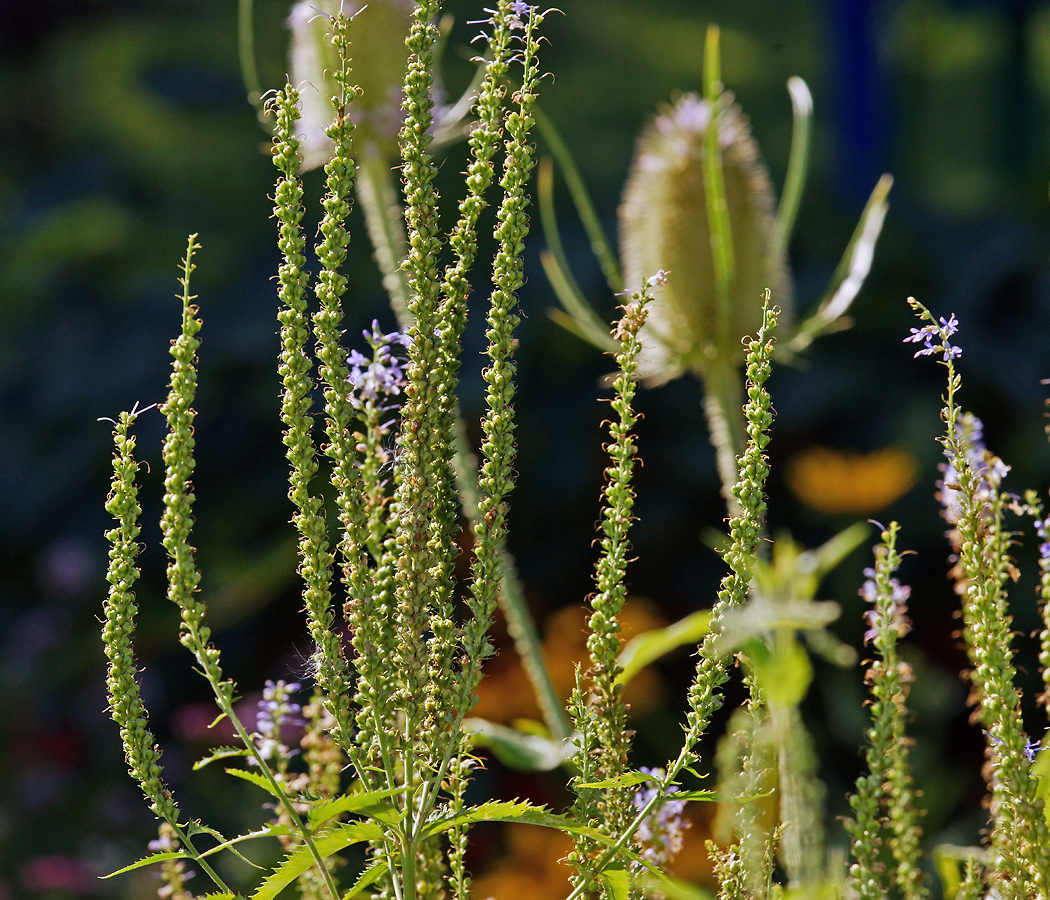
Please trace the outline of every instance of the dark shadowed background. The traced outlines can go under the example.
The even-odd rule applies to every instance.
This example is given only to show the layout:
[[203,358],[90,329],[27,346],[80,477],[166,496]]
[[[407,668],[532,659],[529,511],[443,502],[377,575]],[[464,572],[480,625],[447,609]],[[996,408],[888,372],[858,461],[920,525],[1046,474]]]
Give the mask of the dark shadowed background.
[[[154,833],[150,815],[123,767],[117,730],[107,714],[98,620],[105,587],[110,428],[96,419],[163,399],[178,316],[176,269],[191,231],[203,244],[193,285],[203,317],[196,482],[199,560],[225,666],[251,701],[267,678],[300,679],[309,650],[301,624],[277,410],[274,230],[267,135],[246,101],[238,64],[236,3],[193,0],[0,3],[0,854],[0,897],[151,896],[150,877],[95,878],[136,859]],[[1048,115],[1050,111],[1050,3],[927,0],[649,0],[566,0],[545,27],[548,80],[541,102],[574,153],[610,235],[637,133],[659,105],[699,86],[707,24],[721,24],[724,81],[746,111],[776,186],[783,182],[791,124],[787,77],[803,76],[816,100],[812,168],[790,253],[797,309],[818,301],[873,185],[884,171],[895,175],[890,212],[850,331],[819,340],[798,366],[775,371],[770,524],[812,547],[859,518],[901,519],[901,546],[919,551],[901,570],[913,590],[916,762],[930,841],[974,842],[981,826],[980,733],[968,724],[944,545],[934,494],[941,368],[899,343],[913,323],[905,296],[960,319],[965,404],[985,420],[988,444],[1014,467],[1008,487],[1045,489],[1050,455],[1043,429],[1050,313]],[[548,319],[555,301],[537,259],[544,242],[536,217],[522,298],[519,459],[510,544],[556,668],[569,672],[580,643],[577,607],[588,591],[601,477],[602,378],[610,363]],[[641,468],[631,584],[638,622],[668,621],[711,604],[723,566],[700,536],[724,517],[696,381],[684,379],[639,395]],[[140,419],[138,446],[154,472],[145,478],[139,657],[145,697],[183,808],[232,831],[258,821],[257,796],[218,773],[186,774],[208,742],[206,692],[176,640],[177,611],[164,601],[159,536],[161,416]],[[864,721],[859,672],[821,668],[808,708],[828,783],[829,816],[843,813]],[[784,474],[816,447],[863,452],[902,447],[918,464],[918,484],[887,507],[863,499],[884,474],[854,455],[836,483],[793,491]],[[690,663],[684,651],[655,669],[637,706],[638,764],[659,766],[672,751]],[[373,318],[394,327],[358,213],[354,216],[347,328],[351,345]],[[481,832],[476,862],[503,896],[559,896],[556,888],[514,880],[514,855],[543,855],[528,839]],[[594,304],[611,320],[614,304],[560,180],[557,184],[562,233],[577,278]],[[256,41],[264,88],[284,80],[287,2],[256,0]],[[857,647],[864,628],[857,590],[871,553],[865,547],[846,560],[820,593],[843,604],[839,635]],[[561,777],[516,776],[493,763],[482,777],[484,789],[559,805]],[[483,704],[530,716],[531,702],[505,642]],[[466,48],[482,3],[457,0],[446,75],[450,92],[470,79]],[[1026,636],[1038,622],[1032,573],[1035,541],[1027,535],[1018,551],[1029,572],[1013,589],[1016,628]],[[481,329],[475,321],[466,341],[463,406],[469,422],[479,416]],[[451,200],[463,161],[462,144],[444,154],[443,183]],[[1023,637],[1028,699],[1038,692],[1033,642]],[[701,878],[699,850],[679,872]],[[1029,730],[1040,735],[1046,722],[1032,709]],[[320,175],[307,177],[308,197],[320,195]]]

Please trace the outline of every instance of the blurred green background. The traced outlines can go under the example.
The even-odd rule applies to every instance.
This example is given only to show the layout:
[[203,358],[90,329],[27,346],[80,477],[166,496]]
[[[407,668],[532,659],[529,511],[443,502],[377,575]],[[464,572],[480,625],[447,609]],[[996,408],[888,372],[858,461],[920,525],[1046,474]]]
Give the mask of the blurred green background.
[[[193,285],[203,315],[197,478],[200,561],[227,669],[251,701],[267,678],[299,678],[309,652],[300,620],[277,410],[274,223],[269,219],[273,175],[262,130],[240,83],[235,2],[46,0],[0,5],[0,697],[0,897],[151,896],[150,877],[95,878],[136,858],[154,833],[150,815],[123,768],[116,728],[107,716],[98,621],[104,590],[110,433],[98,417],[162,399],[178,314],[176,274],[189,232],[203,244]],[[820,340],[797,366],[775,372],[770,523],[812,546],[858,518],[902,519],[901,546],[919,551],[900,573],[913,590],[917,762],[929,841],[976,842],[981,825],[980,733],[968,724],[944,545],[934,493],[941,369],[899,343],[913,322],[903,299],[910,294],[962,323],[964,403],[985,420],[988,445],[1014,467],[1010,489],[1045,488],[1050,454],[1043,431],[1050,313],[1048,123],[1050,119],[1050,3],[931,0],[567,0],[547,24],[545,108],[573,151],[611,237],[636,134],[661,103],[700,87],[702,41],[709,22],[722,25],[723,79],[746,111],[776,186],[783,182],[791,122],[786,78],[803,76],[816,103],[811,174],[789,254],[799,311],[818,301],[879,174],[894,174],[891,205],[869,280],[854,306],[855,328]],[[519,481],[510,538],[530,603],[555,647],[578,641],[579,619],[559,613],[588,594],[602,467],[599,397],[609,362],[549,321],[554,299],[536,258],[544,241],[535,218],[522,303]],[[686,379],[641,394],[639,513],[631,586],[654,618],[670,620],[711,603],[722,568],[700,536],[724,517],[696,382]],[[163,598],[163,559],[157,554],[161,417],[140,419],[139,446],[154,472],[146,477],[140,656],[145,697],[184,808],[232,830],[257,820],[256,796],[212,772],[185,779],[212,717],[202,686],[176,642],[176,613]],[[868,452],[889,446],[904,447],[918,463],[918,485],[887,508],[849,502],[875,475],[858,463],[836,513],[799,499],[784,479],[793,461],[817,446]],[[842,814],[864,721],[859,672],[822,671],[809,706],[827,780],[829,815]],[[658,669],[655,705],[639,713],[639,764],[660,765],[676,741],[688,661],[684,652]],[[347,328],[350,343],[375,318],[393,328],[359,214],[355,215]],[[577,277],[594,304],[611,319],[614,305],[559,179],[561,231]],[[256,0],[256,41],[264,88],[284,81],[287,2]],[[843,604],[839,634],[856,646],[863,631],[858,590],[867,549],[848,559],[820,593]],[[1018,550],[1029,574],[1012,589],[1029,702],[1035,693],[1033,539]],[[471,77],[467,48],[481,4],[456,0],[445,77],[451,95]],[[514,776],[494,764],[480,778],[484,790],[560,804],[558,778]],[[482,329],[467,334],[463,409],[469,421],[480,413]],[[442,178],[449,202],[464,164],[462,144],[445,153]],[[506,847],[500,835],[480,832],[476,866],[484,870]],[[320,177],[307,177],[308,197],[319,196]],[[1029,729],[1039,735],[1045,722],[1033,709]],[[509,646],[495,664],[509,668]]]

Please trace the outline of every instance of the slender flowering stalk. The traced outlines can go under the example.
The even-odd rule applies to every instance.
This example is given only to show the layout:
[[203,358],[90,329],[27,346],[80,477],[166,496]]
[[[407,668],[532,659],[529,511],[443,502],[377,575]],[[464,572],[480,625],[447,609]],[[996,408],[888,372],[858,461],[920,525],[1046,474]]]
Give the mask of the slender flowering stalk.
[[[345,351],[341,344],[342,300],[348,281],[340,270],[346,258],[349,235],[345,227],[354,181],[353,137],[354,127],[347,110],[360,93],[350,80],[350,19],[341,11],[331,18],[330,40],[340,63],[333,75],[336,93],[328,99],[335,119],[325,131],[335,150],[325,166],[327,192],[322,202],[324,213],[319,228],[321,239],[314,249],[321,267],[315,287],[319,307],[312,316],[319,375],[324,388],[326,444],[323,448],[331,463],[331,474],[342,531],[340,546],[345,584],[360,583],[363,565],[361,533],[362,513],[359,501],[356,443],[351,432],[355,414],[346,389],[348,375]],[[306,605],[310,630],[322,651],[319,674],[328,707],[337,724],[339,742],[350,751],[353,714],[350,707],[352,676],[333,628],[335,618],[323,590],[318,589],[309,593]],[[366,784],[371,782],[363,763],[351,753]]]
[[[618,370],[611,405],[618,418],[608,423],[611,441],[606,448],[610,458],[603,495],[601,555],[596,563],[595,578],[596,593],[590,598],[589,636],[587,642],[590,659],[586,688],[578,670],[573,715],[580,736],[577,745],[582,763],[580,783],[614,780],[625,773],[633,732],[627,728],[627,711],[618,677],[622,671],[617,659],[620,650],[619,619],[626,597],[625,575],[630,548],[627,535],[633,518],[634,495],[632,486],[636,445],[632,431],[639,418],[632,408],[641,344],[637,336],[645,321],[652,287],[665,281],[665,273],[659,272],[625,303],[622,316],[613,334],[622,349],[615,355]],[[626,785],[597,792],[591,788],[577,789],[576,815],[591,826],[615,835],[624,829],[632,817],[632,809],[647,805],[648,800],[639,805]],[[568,859],[577,871],[576,882],[593,890],[597,873],[591,868],[598,845],[591,838],[577,837],[575,849]]]
[[[431,779],[429,798],[433,798],[454,752],[460,747],[462,720],[474,702],[472,693],[480,679],[481,664],[493,652],[487,636],[503,577],[500,553],[506,533],[507,498],[514,485],[514,361],[517,293],[524,282],[522,253],[529,229],[527,183],[534,164],[533,149],[528,140],[540,74],[537,59],[539,44],[538,28],[544,17],[530,7],[519,58],[523,70],[521,87],[515,96],[516,107],[507,113],[504,127],[507,135],[501,185],[503,193],[495,231],[498,247],[493,268],[487,332],[489,365],[481,373],[487,384],[486,413],[483,419],[478,514],[474,521],[475,547],[467,606],[471,614],[456,644],[442,649],[442,632],[452,633],[445,621],[444,592],[438,595],[435,637],[430,656],[430,716],[438,712],[442,718],[434,719],[437,777]],[[456,329],[454,305],[445,302],[439,341],[444,342],[447,328]],[[436,505],[444,505],[447,518],[455,515],[454,494],[446,493],[447,503],[441,504],[441,493],[434,498]],[[452,437],[452,407],[448,407],[441,422],[443,436]],[[514,12],[502,2],[494,16],[514,20]],[[444,652],[451,678],[436,671]],[[441,369],[447,377],[450,368]]]
[[198,592],[201,577],[195,561],[195,551],[189,541],[193,524],[191,478],[195,467],[193,425],[196,414],[192,407],[197,386],[196,353],[200,343],[196,336],[201,327],[189,288],[189,279],[194,269],[193,254],[199,246],[191,236],[183,266],[182,327],[181,334],[171,345],[173,361],[169,394],[161,409],[169,425],[163,453],[166,468],[164,508],[161,524],[164,547],[168,556],[168,598],[180,608],[182,625],[181,642],[194,654],[202,672],[212,685],[219,699],[229,705],[233,696],[233,684],[223,678],[218,651],[210,641],[211,632],[205,621],[205,605],[194,596]]
[[954,317],[939,321],[919,302],[909,297],[909,303],[926,324],[904,340],[926,344],[918,355],[942,354],[941,364],[946,367],[948,388],[943,414],[947,434],[940,441],[957,480],[944,485],[954,491],[958,512],[956,526],[959,536],[959,565],[966,582],[963,598],[964,633],[974,668],[970,676],[980,703],[980,718],[988,736],[993,810],[992,846],[998,857],[995,867],[1001,880],[998,886],[1006,900],[1027,898],[1032,887],[1050,897],[1050,833],[1037,792],[1038,782],[1031,775],[1030,743],[1021,722],[1020,697],[1016,684],[1009,616],[1004,582],[1012,565],[1005,553],[1010,541],[1002,526],[1002,514],[1006,501],[999,490],[998,479],[987,476],[997,468],[994,462],[983,468],[973,463],[971,441],[956,399],[962,381],[954,365],[960,353],[950,340],[958,328]]
[[[769,441],[768,430],[772,422],[771,399],[764,386],[770,374],[774,341],[772,336],[777,320],[777,308],[769,306],[767,293],[762,326],[756,336],[747,342],[748,403],[745,409],[749,440],[739,465],[740,480],[733,489],[742,511],[730,520],[731,545],[725,557],[732,570],[723,580],[716,605],[710,619],[709,632],[700,645],[696,677],[690,691],[684,744],[677,757],[666,767],[666,774],[652,805],[675,783],[682,770],[697,760],[696,745],[706,729],[712,715],[722,703],[717,691],[728,677],[720,649],[723,614],[744,602],[758,554],[765,509],[764,488],[768,465],[764,451]],[[651,810],[652,806],[645,808],[620,832],[612,846],[604,850],[589,867],[592,872],[601,873],[632,838]],[[593,888],[593,878],[580,878],[566,900],[576,900]],[[589,744],[581,744],[577,756],[585,760]],[[580,709],[582,700],[578,690],[574,704]]]
[[[164,444],[165,482],[164,511],[161,521],[163,544],[168,556],[168,596],[180,609],[182,625],[181,642],[193,653],[201,672],[211,687],[218,707],[233,726],[244,746],[253,750],[254,742],[233,708],[235,685],[223,676],[219,651],[210,641],[211,631],[205,620],[206,606],[194,597],[201,579],[190,540],[193,522],[192,507],[194,498],[190,479],[195,466],[193,427],[195,412],[192,408],[197,382],[196,365],[197,335],[201,326],[189,287],[193,266],[193,252],[197,247],[194,234],[189,240],[182,276],[182,331],[171,347],[173,362],[169,394],[161,408],[167,422],[168,432]],[[324,865],[312,839],[299,817],[290,798],[265,760],[257,758],[257,763],[274,796],[278,797],[295,829],[301,836],[317,866]],[[327,888],[334,899],[337,895],[334,883],[329,879]],[[178,836],[185,846],[192,847],[181,832]]]
[[732,571],[724,577],[711,618],[710,631],[701,644],[695,678],[690,690],[685,743],[678,759],[667,768],[672,777],[697,758],[693,749],[706,729],[712,715],[722,704],[716,690],[727,680],[726,665],[719,651],[723,615],[729,610],[744,603],[750,585],[752,570],[758,555],[765,511],[764,486],[769,470],[765,450],[769,440],[768,431],[773,419],[770,397],[764,386],[770,374],[774,332],[778,309],[770,306],[767,291],[762,326],[756,337],[748,342],[747,361],[747,402],[745,416],[747,422],[748,444],[738,463],[740,479],[731,492],[740,505],[740,512],[730,519],[730,546],[725,558]]
[[298,115],[298,92],[289,85],[271,98],[266,107],[276,120],[273,159],[281,174],[276,187],[274,212],[279,225],[279,246],[283,259],[278,274],[281,308],[278,314],[282,347],[279,368],[283,384],[281,417],[285,427],[284,442],[290,467],[290,497],[296,510],[293,520],[300,535],[300,574],[304,582],[303,598],[310,632],[315,648],[314,670],[336,718],[338,740],[348,752],[352,747],[352,724],[349,709],[343,700],[348,689],[346,667],[339,638],[332,628],[331,591],[333,556],[330,547],[321,497],[310,492],[310,483],[318,468],[313,438],[311,361],[306,351],[309,329],[306,298],[305,243],[301,228],[303,191],[298,176],[298,142],[293,135]]
[[391,568],[384,549],[392,539],[389,486],[396,456],[388,443],[395,427],[396,402],[404,390],[405,374],[395,348],[406,348],[411,341],[403,332],[383,333],[376,321],[362,333],[371,351],[370,357],[354,349],[348,357],[348,396],[359,426],[355,434],[358,476],[355,483],[358,495],[343,538],[347,595],[344,613],[355,652],[357,724],[356,742],[362,749],[363,759],[384,768],[389,783],[395,781],[390,734],[394,729],[392,702],[395,681],[386,662],[395,652],[396,638],[392,624],[393,587]]
[[892,576],[901,559],[896,549],[897,522],[883,530],[881,543],[877,546],[875,568],[864,570],[868,578],[859,593],[872,606],[865,614],[869,627],[864,639],[876,652],[865,676],[872,694],[871,712],[872,724],[867,734],[866,760],[869,772],[858,779],[855,793],[850,800],[856,818],[847,824],[855,861],[850,871],[860,900],[880,900],[888,889],[878,857],[884,838],[883,816],[888,817],[888,843],[896,864],[889,881],[909,900],[925,897],[920,865],[920,833],[908,758],[909,739],[905,735],[906,704],[911,676],[910,667],[898,657],[897,641],[910,630],[906,604],[910,591]]
[[133,588],[140,574],[137,564],[140,508],[136,480],[140,465],[134,455],[136,443],[130,428],[142,412],[137,405],[132,411],[122,413],[113,433],[115,446],[112,485],[106,508],[117,521],[117,527],[107,532],[106,537],[111,544],[107,577],[110,587],[104,610],[103,642],[109,663],[107,686],[111,715],[119,726],[129,771],[140,786],[155,814],[169,823],[177,822],[179,812],[170,792],[161,779],[160,751],[147,724],[147,713],[140,695],[131,637],[134,631],[138,606]]

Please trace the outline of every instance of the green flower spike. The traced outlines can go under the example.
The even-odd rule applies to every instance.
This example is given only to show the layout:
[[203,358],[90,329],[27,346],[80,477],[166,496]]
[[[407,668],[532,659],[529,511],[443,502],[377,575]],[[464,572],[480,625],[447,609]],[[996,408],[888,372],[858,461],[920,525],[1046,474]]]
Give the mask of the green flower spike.
[[309,485],[318,468],[312,434],[312,363],[305,349],[310,335],[306,296],[308,275],[305,271],[305,240],[301,230],[303,188],[299,179],[298,140],[293,136],[298,116],[299,91],[288,85],[269,100],[266,108],[276,118],[273,159],[282,176],[276,184],[274,213],[279,222],[279,246],[283,259],[278,273],[280,308],[278,315],[282,348],[278,370],[283,382],[281,417],[285,427],[284,440],[290,468],[290,497],[296,510],[293,520],[300,535],[300,574],[304,582],[304,599],[310,632],[316,648],[314,664],[320,686],[332,703],[340,745],[350,753],[352,746],[352,723],[345,697],[349,688],[340,640],[332,628],[331,587],[334,557],[331,551],[321,497],[311,494]]
[[[667,274],[660,272],[643,282],[642,291],[631,296],[613,335],[621,349],[615,356],[618,370],[611,407],[617,418],[609,423],[611,442],[606,446],[611,460],[603,493],[601,555],[595,567],[596,593],[589,599],[591,614],[588,621],[590,668],[584,677],[579,671],[571,709],[577,732],[578,783],[605,782],[621,777],[627,770],[628,753],[633,733],[627,726],[627,707],[621,697],[623,686],[619,681],[620,626],[618,618],[626,599],[625,577],[630,547],[627,536],[633,517],[634,494],[632,487],[636,445],[632,431],[638,418],[632,407],[641,345],[637,335],[645,322],[652,289],[664,282]],[[609,834],[619,834],[634,818],[632,785],[602,789],[578,788],[575,812],[580,820]],[[599,845],[591,838],[575,837],[575,849],[568,859],[578,873],[574,881],[591,892],[596,886],[593,860]]]
[[[314,247],[321,267],[315,288],[319,306],[312,319],[316,343],[316,355],[325,404],[325,430],[328,441],[323,449],[331,463],[331,474],[342,531],[340,548],[349,600],[361,598],[368,576],[365,558],[366,524],[356,441],[353,430],[356,413],[347,389],[349,374],[342,339],[343,301],[348,279],[341,272],[350,238],[344,223],[349,215],[354,178],[353,147],[357,132],[348,112],[360,90],[350,81],[351,29],[355,40],[354,47],[365,37],[343,12],[330,21],[330,42],[336,55],[336,66],[327,83],[334,90],[329,100],[329,115],[335,117],[325,132],[334,148],[325,166],[327,192],[322,202],[324,213],[319,228],[322,240]],[[328,709],[338,726],[338,738],[343,748],[350,748],[353,716],[350,706],[352,678],[339,641],[333,632],[334,613],[324,605],[309,606],[311,634],[323,636],[322,684]],[[367,785],[371,777],[361,771]]]
[[922,304],[910,297],[908,301],[924,324],[904,340],[925,345],[914,355],[941,355],[941,363],[946,367],[948,388],[942,416],[947,432],[941,440],[950,472],[945,478],[945,489],[951,491],[950,514],[959,538],[959,564],[966,588],[962,600],[965,639],[973,665],[971,680],[988,742],[993,822],[991,842],[996,858],[994,866],[1001,879],[997,886],[1005,900],[1025,900],[1034,886],[1042,896],[1050,896],[1050,831],[1038,793],[1038,779],[1032,777],[1033,745],[1026,736],[1021,718],[1020,694],[1015,682],[1011,628],[1005,585],[1013,566],[1006,552],[1011,542],[1002,520],[1007,500],[998,485],[1008,468],[990,453],[974,453],[973,418],[964,416],[956,398],[962,383],[954,361],[962,352],[951,340],[959,326],[955,317],[937,320]]
[[[864,640],[872,646],[877,657],[869,662],[866,677],[872,695],[871,710],[872,723],[867,734],[866,760],[869,773],[858,778],[855,793],[850,800],[856,818],[847,824],[855,861],[850,870],[859,900],[879,900],[886,895],[889,883],[908,900],[918,900],[926,895],[921,868],[920,830],[917,823],[916,793],[912,784],[908,754],[910,740],[905,736],[906,705],[911,677],[910,667],[900,659],[896,643],[911,628],[906,616],[909,591],[892,576],[901,559],[896,549],[897,523],[893,522],[882,533],[881,543],[877,546],[875,568],[866,571],[869,577],[859,592],[873,606],[865,614],[869,627]],[[879,851],[884,842],[889,846],[895,865],[887,874],[879,861]]]
[[139,410],[137,405],[132,411],[122,413],[113,431],[115,445],[112,485],[106,508],[117,521],[117,527],[107,532],[106,537],[111,544],[107,577],[110,587],[104,610],[103,642],[109,663],[107,686],[111,715],[119,726],[129,772],[140,786],[155,814],[170,824],[178,820],[178,809],[161,777],[161,754],[147,725],[148,716],[140,695],[132,644],[138,607],[133,588],[141,572],[135,562],[139,549],[137,541],[141,508],[138,502],[136,478],[140,465],[134,457],[135,441],[129,430],[140,414],[154,407]]
[[719,648],[722,629],[722,615],[745,602],[758,555],[765,512],[764,486],[770,470],[764,451],[769,441],[768,431],[773,417],[770,397],[764,386],[771,372],[771,359],[774,343],[772,333],[777,323],[778,308],[768,306],[769,294],[767,290],[762,326],[756,337],[748,342],[747,360],[748,400],[745,410],[748,438],[747,448],[739,461],[739,480],[731,491],[741,510],[730,521],[730,546],[725,558],[732,571],[723,579],[711,618],[710,632],[702,641],[695,679],[689,693],[686,741],[677,769],[694,760],[692,748],[706,729],[712,714],[722,705],[717,690],[728,678]]
[[[194,498],[190,479],[195,466],[193,423],[196,414],[192,408],[197,384],[196,353],[199,343],[196,336],[201,326],[190,290],[196,235],[191,235],[182,267],[182,327],[180,336],[171,344],[173,363],[169,394],[161,409],[166,418],[168,430],[163,449],[166,491],[161,526],[164,547],[168,555],[168,597],[180,608],[182,625],[181,642],[193,653],[201,672],[212,688],[218,707],[234,728],[245,748],[254,752],[256,744],[233,709],[235,684],[223,677],[218,649],[210,642],[210,629],[205,622],[205,604],[194,597],[201,579],[190,540],[193,523],[192,508]],[[288,795],[264,759],[257,757],[258,766],[272,794],[278,798],[295,830],[301,836],[316,866],[324,867],[310,834],[305,828]],[[205,862],[194,856],[219,886],[225,888]],[[336,899],[335,886],[329,875],[326,882],[329,894]],[[194,852],[187,836],[179,832],[178,837],[190,851]]]
[[[540,74],[537,63],[538,29],[543,17],[532,7],[521,38],[522,86],[515,96],[518,107],[507,114],[504,172],[501,181],[503,199],[497,214],[495,236],[499,243],[493,270],[487,334],[489,364],[485,371],[487,413],[482,423],[481,470],[479,478],[478,515],[474,523],[476,546],[472,570],[470,607],[473,617],[463,641],[465,653],[473,663],[462,688],[472,692],[480,677],[480,662],[492,653],[486,634],[496,607],[502,575],[501,546],[506,534],[507,497],[514,485],[514,378],[516,371],[513,354],[518,342],[513,335],[520,319],[514,312],[518,293],[523,283],[523,246],[529,230],[528,199],[525,188],[535,162],[529,135]],[[508,27],[514,3],[500,2],[496,29]]]

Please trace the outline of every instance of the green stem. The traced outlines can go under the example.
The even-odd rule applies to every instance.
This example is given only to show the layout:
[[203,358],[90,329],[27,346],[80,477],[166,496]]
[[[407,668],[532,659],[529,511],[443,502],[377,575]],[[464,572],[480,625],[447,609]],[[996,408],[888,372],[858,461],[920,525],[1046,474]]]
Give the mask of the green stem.
[[[670,785],[673,779],[670,773],[649,801],[639,812],[635,818],[620,835],[614,844],[608,847],[605,853],[598,859],[593,869],[594,873],[599,875],[604,870],[631,838],[640,826],[652,811],[654,807],[666,800],[664,786]],[[588,888],[588,883],[586,879],[582,879],[576,887],[564,900],[575,900],[582,895]]]
[[739,513],[739,503],[732,495],[731,490],[738,480],[738,461],[746,445],[746,422],[743,411],[744,399],[743,385],[740,372],[726,354],[719,354],[708,367],[704,376],[704,394],[703,405],[716,455],[722,490],[730,515]]
[[232,895],[232,891],[210,865],[193,846],[191,839],[177,822],[167,820],[175,832],[178,839],[193,856],[193,861],[200,866],[219,889]]
[[412,323],[408,307],[409,298],[407,285],[400,264],[407,254],[407,243],[404,228],[404,217],[389,160],[373,145],[367,144],[362,147],[356,181],[358,198],[363,208],[367,228],[374,250],[374,257],[382,274],[382,283],[390,298],[392,307],[401,327],[406,330]]
[[247,92],[248,101],[261,117],[264,113],[261,88],[257,70],[254,46],[253,11],[253,0],[238,0],[238,46],[242,80]]
[[[309,830],[303,822],[282,784],[277,780],[235,712],[230,698],[232,692],[224,689],[224,685],[214,681],[206,672],[205,676],[211,685],[219,708],[232,724],[245,747],[254,752],[260,771],[275,795],[279,797],[282,805],[288,814],[294,830],[299,833],[323,879],[333,900],[339,900],[338,888],[317,849]],[[200,636],[194,632],[195,639],[200,642]]]
[[702,172],[716,287],[718,331],[716,343],[720,348],[729,344],[731,325],[730,290],[735,277],[734,250],[726,196],[718,120],[721,109],[723,88],[720,78],[719,28],[711,24],[706,35],[704,63],[704,78],[705,96],[709,111],[709,122],[705,137]]

